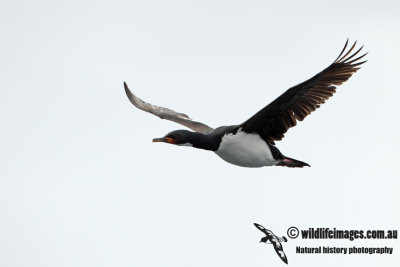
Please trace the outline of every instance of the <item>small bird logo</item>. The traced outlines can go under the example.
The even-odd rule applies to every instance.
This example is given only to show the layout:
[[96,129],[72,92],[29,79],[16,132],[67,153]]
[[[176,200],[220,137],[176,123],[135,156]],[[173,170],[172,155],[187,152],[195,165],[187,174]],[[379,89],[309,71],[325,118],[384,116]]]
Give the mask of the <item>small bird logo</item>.
[[254,223],[255,226],[266,235],[266,236],[261,239],[260,244],[262,242],[267,244],[271,244],[273,245],[275,250],[278,255],[282,260],[284,262],[288,265],[288,261],[283,249],[281,242],[287,242],[287,238],[283,236],[281,237],[277,237],[272,231],[267,229],[261,225],[256,223]]

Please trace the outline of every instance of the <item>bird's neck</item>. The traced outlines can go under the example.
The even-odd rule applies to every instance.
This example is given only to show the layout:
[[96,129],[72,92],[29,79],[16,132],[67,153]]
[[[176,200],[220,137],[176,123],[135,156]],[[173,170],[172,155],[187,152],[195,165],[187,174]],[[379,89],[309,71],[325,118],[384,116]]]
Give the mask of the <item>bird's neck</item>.
[[196,132],[190,132],[188,135],[188,141],[193,147],[206,150],[215,151],[218,149],[219,145],[219,141],[217,137],[213,135],[209,134],[204,134]]

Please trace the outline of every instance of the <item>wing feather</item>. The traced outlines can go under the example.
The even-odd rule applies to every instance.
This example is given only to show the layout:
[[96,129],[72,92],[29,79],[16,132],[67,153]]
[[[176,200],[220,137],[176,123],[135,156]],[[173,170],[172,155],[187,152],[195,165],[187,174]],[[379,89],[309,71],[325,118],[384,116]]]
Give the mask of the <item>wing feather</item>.
[[142,100],[132,93],[129,89],[126,83],[124,81],[124,87],[128,98],[133,105],[139,109],[157,116],[162,119],[170,120],[185,126],[197,132],[208,133],[214,129],[202,123],[193,120],[189,118],[186,114],[177,112],[170,109],[150,104]]
[[367,53],[353,59],[362,49],[362,47],[352,54],[357,42],[354,43],[346,53],[346,49],[349,41],[347,40],[344,47],[339,55],[331,65],[310,79],[291,88],[239,126],[246,132],[256,132],[260,134],[263,139],[272,144],[276,141],[281,140],[288,129],[296,125],[296,121],[301,121],[307,116],[317,109],[336,92],[336,86],[340,85],[345,82],[358,70],[360,65],[364,64],[366,61],[359,62]]
[[253,224],[257,227],[255,228],[257,228],[261,231],[265,233],[266,233],[267,229],[261,225],[256,223]]
[[281,259],[281,260],[287,264],[288,264],[288,261],[286,256],[283,250],[283,248],[280,242],[278,241],[276,241],[272,243],[276,252]]

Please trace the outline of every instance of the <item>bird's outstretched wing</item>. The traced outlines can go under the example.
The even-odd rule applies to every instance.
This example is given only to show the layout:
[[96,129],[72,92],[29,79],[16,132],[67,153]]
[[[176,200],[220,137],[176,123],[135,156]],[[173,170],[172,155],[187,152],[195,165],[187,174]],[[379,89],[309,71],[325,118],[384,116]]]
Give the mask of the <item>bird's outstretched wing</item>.
[[145,102],[133,94],[129,89],[126,83],[124,82],[125,91],[131,103],[137,108],[150,113],[157,116],[162,119],[170,120],[185,126],[197,132],[207,133],[212,131],[212,128],[202,123],[195,121],[191,120],[186,114],[176,112],[170,109],[153,105],[149,103]]
[[261,225],[256,223],[253,224],[257,227],[255,228],[257,228],[264,233],[269,236],[275,236],[271,230],[267,229]]
[[353,50],[357,42],[355,42],[349,50],[345,53],[348,43],[348,39],[342,51],[336,60],[328,67],[310,79],[289,89],[284,93],[249,119],[239,126],[246,132],[258,132],[264,140],[272,144],[276,141],[281,140],[288,129],[296,125],[297,120],[302,121],[305,117],[318,108],[330,97],[335,93],[336,86],[340,85],[347,80],[358,70],[360,65],[367,61],[358,61],[364,57],[367,53],[353,59],[357,54],[361,51],[362,47],[352,54],[350,54]]
[[275,250],[278,255],[282,260],[284,262],[287,264],[288,264],[288,261],[286,256],[283,250],[283,248],[280,242],[278,241],[272,242],[273,245]]

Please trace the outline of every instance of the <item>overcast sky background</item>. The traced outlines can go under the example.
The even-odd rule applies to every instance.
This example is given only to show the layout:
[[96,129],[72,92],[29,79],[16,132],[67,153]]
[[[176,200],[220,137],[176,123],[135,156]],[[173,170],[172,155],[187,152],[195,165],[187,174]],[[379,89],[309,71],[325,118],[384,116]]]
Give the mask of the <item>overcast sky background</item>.
[[[0,266],[59,266],[285,266],[270,245],[257,243],[263,235],[252,224],[257,221],[278,235],[286,235],[287,227],[335,227],[343,229],[400,229],[399,115],[400,1],[394,1],[281,1],[0,1],[0,93],[0,131]],[[154,138],[183,127],[135,109],[128,101],[123,90],[123,80],[140,97],[151,103],[171,108],[214,127],[241,123],[290,87],[311,77],[326,67],[337,57],[348,37],[365,45],[369,61],[347,82],[338,88],[337,94],[317,111],[290,131],[277,146],[286,155],[309,163],[312,168],[296,169],[270,167],[255,169],[242,168],[226,163],[211,152],[150,142]],[[400,266],[400,249],[399,240],[326,241],[293,239],[283,245],[291,266]],[[297,255],[295,246],[393,246],[395,255]]]

